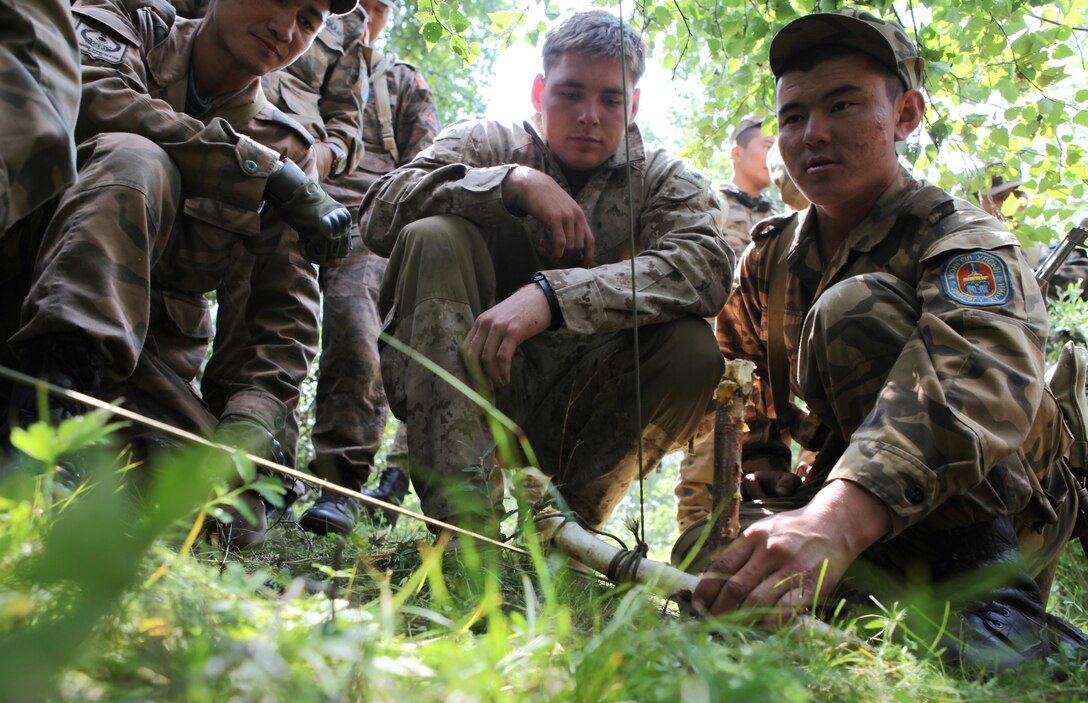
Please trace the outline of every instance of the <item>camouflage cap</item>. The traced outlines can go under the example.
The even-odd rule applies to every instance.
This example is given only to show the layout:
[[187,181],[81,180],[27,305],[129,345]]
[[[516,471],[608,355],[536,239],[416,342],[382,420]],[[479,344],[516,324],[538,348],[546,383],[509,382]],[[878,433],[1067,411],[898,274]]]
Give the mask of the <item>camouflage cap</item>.
[[347,14],[354,10],[359,0],[331,0],[330,7],[330,12],[334,15],[342,15]]
[[1008,191],[1017,189],[1026,182],[1022,179],[1018,179],[1006,180],[1002,175],[993,175],[991,182],[991,187],[987,190],[981,191],[978,195],[994,197]]
[[757,115],[749,115],[740,120],[730,137],[730,142],[734,145],[738,144],[743,134],[752,129],[756,129],[761,133],[763,124],[767,116]]
[[896,73],[908,89],[920,89],[924,80],[924,60],[920,57],[914,44],[907,36],[902,26],[893,21],[885,21],[867,12],[856,10],[840,10],[832,12],[812,14],[796,19],[778,32],[772,40],[769,55],[770,67],[776,78],[780,78],[785,67],[799,53],[823,46],[838,46],[849,47],[867,54]]

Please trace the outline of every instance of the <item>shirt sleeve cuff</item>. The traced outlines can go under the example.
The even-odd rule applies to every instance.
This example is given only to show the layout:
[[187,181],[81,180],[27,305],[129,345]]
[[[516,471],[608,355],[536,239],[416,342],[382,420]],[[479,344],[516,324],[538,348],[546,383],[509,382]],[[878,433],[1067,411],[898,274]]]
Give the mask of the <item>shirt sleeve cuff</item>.
[[230,397],[223,412],[222,416],[238,415],[253,419],[261,424],[272,433],[277,434],[285,427],[287,411],[286,405],[268,393],[263,391],[254,389],[237,392]]
[[584,268],[567,269],[544,271],[544,275],[556,296],[564,321],[563,329],[576,334],[592,334],[597,332],[596,320],[600,320],[603,303],[593,272]]
[[927,516],[936,507],[938,485],[936,473],[905,452],[894,446],[874,441],[851,442],[829,475],[828,482],[838,479],[849,480],[863,487],[885,504],[891,517],[892,527],[884,539],[891,539]]

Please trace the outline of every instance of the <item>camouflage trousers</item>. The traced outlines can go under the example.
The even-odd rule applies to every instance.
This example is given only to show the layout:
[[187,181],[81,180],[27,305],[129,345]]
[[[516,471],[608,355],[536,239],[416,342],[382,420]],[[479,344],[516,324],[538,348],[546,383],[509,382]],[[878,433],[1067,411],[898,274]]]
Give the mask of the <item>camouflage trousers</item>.
[[[493,389],[474,384],[461,360],[460,346],[478,314],[496,303],[496,268],[502,266],[504,276],[529,284],[535,269],[512,271],[508,261],[494,261],[481,231],[461,217],[437,216],[418,221],[401,230],[381,289],[380,304],[386,331],[463,382],[476,386],[523,429],[543,472],[551,476],[571,508],[592,526],[603,523],[640,472],[654,467],[675,444],[686,442],[701,422],[724,365],[710,328],[702,318],[690,317],[639,329],[640,357],[636,366],[631,330],[584,336],[545,332],[523,343],[514,356],[511,384]],[[496,468],[490,456],[493,445],[480,408],[417,361],[387,345],[381,351],[382,374],[389,403],[396,417],[407,421],[412,482],[427,514],[440,519],[463,520],[462,497],[487,495]],[[635,410],[636,367],[641,386],[641,417]],[[640,439],[644,450],[641,470],[637,460]]]
[[[1024,444],[1026,449],[1000,462],[980,486],[943,504],[921,522],[891,540],[877,543],[864,556],[868,562],[878,565],[880,571],[904,574],[913,560],[924,559],[927,553],[939,558],[940,549],[931,543],[934,535],[953,534],[993,520],[1010,519],[1031,572],[1046,594],[1058,559],[1076,524],[1077,506],[1072,477],[1064,460],[1058,456],[1063,445],[1062,432],[1053,395],[1045,394],[1035,425]],[[801,365],[798,374],[803,397],[816,414],[841,437],[849,438],[867,418],[891,368],[917,329],[918,311],[915,290],[887,275],[871,274],[846,280],[824,291],[805,318],[799,351]],[[1048,505],[1028,504],[1010,509],[998,498],[988,482],[998,480],[1003,472],[1026,473],[1030,481],[1042,489],[1037,492]],[[806,504],[820,487],[818,482],[803,485],[795,497],[747,502],[742,506],[742,524],[746,526],[771,513],[796,509]],[[857,338],[866,340],[865,349],[849,342]],[[851,327],[851,335],[842,335],[843,324]]]
[[[11,341],[27,367],[32,367],[39,345],[48,338],[69,336],[84,339],[105,363],[106,373],[100,395],[105,398],[125,397],[125,406],[185,429],[207,432],[214,428],[218,417],[208,409],[195,385],[214,328],[205,292],[219,286],[242,249],[242,236],[200,219],[200,212],[181,212],[182,186],[176,166],[161,148],[140,136],[126,133],[106,133],[79,145],[79,181],[61,196],[52,219],[42,233],[28,293],[23,304],[21,326]],[[295,311],[285,308],[279,314],[294,319]]]
[[370,251],[357,239],[352,250],[338,268],[322,270],[320,279],[323,294],[322,345],[313,436],[315,455],[310,471],[321,477],[354,488],[360,487],[367,481],[374,464],[375,455],[381,446],[388,408],[382,381],[378,344],[381,322],[378,313],[378,295],[387,260]]

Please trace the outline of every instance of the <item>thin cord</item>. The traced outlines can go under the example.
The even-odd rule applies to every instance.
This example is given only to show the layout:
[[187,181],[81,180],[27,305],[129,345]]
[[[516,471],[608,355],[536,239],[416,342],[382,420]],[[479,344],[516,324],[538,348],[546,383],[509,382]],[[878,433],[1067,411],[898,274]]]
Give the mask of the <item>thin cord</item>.
[[[635,261],[637,249],[635,240],[633,204],[633,181],[631,167],[630,131],[628,127],[624,134],[624,142],[626,161],[627,208],[630,245],[631,297],[633,328],[635,375],[634,380],[638,471],[639,479],[639,505],[640,511],[639,530],[636,534],[639,540],[645,544],[645,521],[643,436],[641,394],[640,348],[636,288],[636,268]],[[626,39],[623,15],[622,0],[617,0],[617,6],[620,23],[619,32],[625,116],[630,113],[626,54]]]

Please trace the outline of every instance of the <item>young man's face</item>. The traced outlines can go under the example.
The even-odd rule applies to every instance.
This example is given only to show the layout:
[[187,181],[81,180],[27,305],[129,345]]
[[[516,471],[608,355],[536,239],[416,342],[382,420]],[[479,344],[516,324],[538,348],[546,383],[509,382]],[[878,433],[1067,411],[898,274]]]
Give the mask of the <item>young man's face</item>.
[[380,0],[361,0],[360,4],[369,17],[369,39],[372,43],[377,40],[388,21],[391,13],[391,8]]
[[[619,59],[589,57],[576,51],[561,54],[559,61],[549,71],[547,77],[537,76],[532,91],[533,106],[542,114],[543,136],[550,149],[565,168],[575,171],[586,172],[594,170],[606,162],[616,152],[637,112],[639,92],[636,88],[629,101],[629,114],[625,113],[623,68]],[[633,79],[627,70],[627,87],[633,88]]]
[[738,145],[733,148],[733,161],[735,176],[757,190],[761,191],[769,186],[771,182],[770,176],[766,163],[767,152],[774,143],[775,139],[769,135],[755,135],[745,146]]
[[879,72],[864,55],[853,54],[823,61],[811,70],[790,72],[780,78],[777,91],[779,130],[779,147],[788,172],[802,193],[819,208],[870,207],[894,179],[898,168],[895,143],[906,138],[920,122],[924,104],[916,90],[904,93],[894,100],[889,97],[886,74]]
[[218,0],[209,11],[209,20],[214,22],[220,42],[227,54],[234,59],[236,67],[224,67],[224,71],[234,68],[255,77],[263,76],[291,64],[309,48],[330,12],[331,0]]

